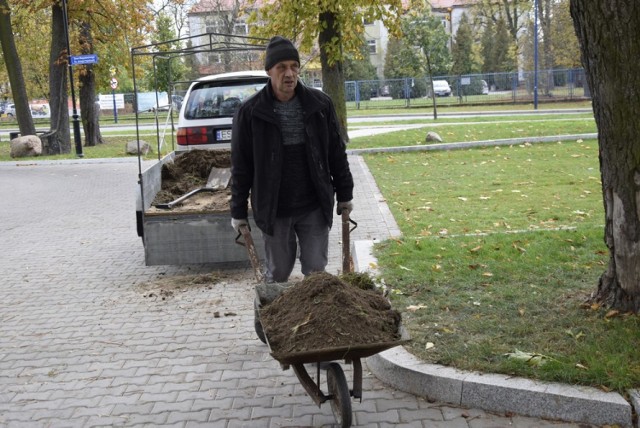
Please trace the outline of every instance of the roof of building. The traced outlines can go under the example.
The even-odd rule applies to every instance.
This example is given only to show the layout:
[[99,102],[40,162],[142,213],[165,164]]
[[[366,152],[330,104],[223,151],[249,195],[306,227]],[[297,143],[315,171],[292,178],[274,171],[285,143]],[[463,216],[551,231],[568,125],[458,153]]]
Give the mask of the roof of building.
[[477,2],[477,0],[430,0],[429,3],[433,9],[437,9],[461,7],[471,6]]
[[[201,0],[190,9],[190,14],[204,13],[213,11],[218,10],[233,10],[236,5],[237,0]],[[254,2],[252,2],[252,8],[259,8],[263,4],[263,0],[257,0]],[[244,2],[240,0],[240,4]]]

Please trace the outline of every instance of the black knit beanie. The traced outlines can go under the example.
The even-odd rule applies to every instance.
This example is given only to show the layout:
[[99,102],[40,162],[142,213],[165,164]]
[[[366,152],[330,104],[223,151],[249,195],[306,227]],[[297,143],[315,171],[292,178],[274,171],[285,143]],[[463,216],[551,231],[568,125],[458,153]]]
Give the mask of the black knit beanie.
[[300,63],[299,54],[297,50],[291,41],[280,36],[274,36],[269,42],[266,49],[265,62],[265,70],[268,70],[281,61],[290,60],[294,60]]

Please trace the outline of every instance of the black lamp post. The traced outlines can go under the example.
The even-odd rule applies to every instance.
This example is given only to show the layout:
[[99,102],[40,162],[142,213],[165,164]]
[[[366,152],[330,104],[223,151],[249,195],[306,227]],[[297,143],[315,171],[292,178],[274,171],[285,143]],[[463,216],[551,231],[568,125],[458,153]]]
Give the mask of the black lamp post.
[[73,122],[74,140],[75,144],[76,154],[79,157],[84,157],[83,152],[80,134],[80,129],[79,118],[76,107],[76,104],[73,75],[73,68],[71,62],[71,54],[69,37],[68,14],[67,0],[62,0],[63,19],[65,31],[68,62],[69,79],[72,101],[73,115],[72,113]]

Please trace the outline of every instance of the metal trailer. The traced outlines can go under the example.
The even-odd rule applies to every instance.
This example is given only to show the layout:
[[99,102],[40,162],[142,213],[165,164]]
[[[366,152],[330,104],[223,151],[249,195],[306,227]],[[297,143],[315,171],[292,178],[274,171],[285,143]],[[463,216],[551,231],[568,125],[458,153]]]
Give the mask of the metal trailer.
[[[146,265],[174,265],[211,263],[234,264],[247,264],[246,250],[235,244],[235,232],[230,224],[230,212],[182,212],[178,210],[149,210],[155,197],[162,187],[161,174],[163,165],[168,162],[173,162],[176,156],[181,156],[173,151],[140,174],[136,195],[136,209],[137,231],[144,245]],[[256,233],[256,245],[260,252],[263,248],[261,235]],[[253,230],[258,230],[250,214],[249,221]]]

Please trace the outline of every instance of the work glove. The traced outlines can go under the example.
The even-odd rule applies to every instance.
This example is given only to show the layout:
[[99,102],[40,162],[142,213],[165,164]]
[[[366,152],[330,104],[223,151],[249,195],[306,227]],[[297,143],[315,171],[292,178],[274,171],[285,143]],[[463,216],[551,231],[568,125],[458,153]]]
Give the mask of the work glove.
[[352,201],[347,201],[345,202],[338,202],[337,205],[337,215],[342,215],[342,211],[345,210],[349,213],[353,211],[353,205]]
[[231,221],[231,225],[233,228],[237,233],[241,233],[240,231],[240,227],[244,225],[245,225],[250,228],[249,224],[247,219],[238,219],[232,218]]

